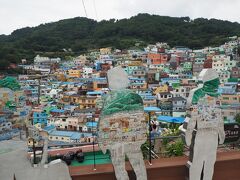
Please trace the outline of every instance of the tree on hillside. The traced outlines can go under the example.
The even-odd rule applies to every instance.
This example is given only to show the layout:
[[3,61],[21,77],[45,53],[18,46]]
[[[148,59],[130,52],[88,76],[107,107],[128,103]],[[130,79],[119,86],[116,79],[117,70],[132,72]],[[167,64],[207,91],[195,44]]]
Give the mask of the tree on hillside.
[[36,27],[29,27],[20,29],[15,31],[10,35],[0,36],[0,63],[4,62],[4,69],[10,62],[20,62],[23,58],[30,60],[37,54],[41,54],[50,53],[59,54],[63,57],[69,55],[62,51],[64,49],[72,49],[73,51],[71,55],[79,55],[80,52],[85,52],[90,49],[94,49],[104,47],[111,47],[119,49],[126,49],[135,45],[136,42],[144,42],[144,44],[159,42],[167,42],[171,46],[186,46],[193,49],[200,48],[207,46],[217,46],[227,41],[226,37],[233,36],[240,36],[240,24],[222,20],[198,18],[199,19],[192,20],[188,17],[183,17],[179,18],[175,17],[162,16],[145,14],[139,14],[128,19],[114,20],[116,19],[105,20],[98,22],[94,20],[80,17],[62,20],[57,22],[42,24]]

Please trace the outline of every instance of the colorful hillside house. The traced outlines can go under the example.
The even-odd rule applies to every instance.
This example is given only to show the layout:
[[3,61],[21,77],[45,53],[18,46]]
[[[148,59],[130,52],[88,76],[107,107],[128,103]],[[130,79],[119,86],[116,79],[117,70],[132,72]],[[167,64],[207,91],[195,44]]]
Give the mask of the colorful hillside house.
[[13,110],[17,109],[16,108],[16,103],[13,101],[7,101],[5,105],[6,109]]
[[14,91],[20,90],[20,86],[15,78],[9,77],[7,77],[1,80],[0,81],[0,87],[8,88]]
[[44,112],[34,112],[33,115],[33,123],[34,125],[39,123],[40,124],[43,126],[47,126],[48,121],[48,117],[47,113],[43,111]]

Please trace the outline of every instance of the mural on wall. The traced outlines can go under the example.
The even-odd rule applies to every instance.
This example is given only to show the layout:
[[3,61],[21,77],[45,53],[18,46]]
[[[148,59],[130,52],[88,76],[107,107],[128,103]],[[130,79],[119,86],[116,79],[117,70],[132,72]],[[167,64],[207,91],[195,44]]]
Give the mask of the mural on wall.
[[190,93],[187,104],[188,108],[188,115],[185,120],[185,123],[179,128],[184,132],[186,144],[190,147],[191,151],[189,161],[188,163],[190,167],[189,172],[189,180],[200,180],[202,171],[203,169],[203,180],[211,180],[213,175],[214,169],[214,165],[216,160],[216,156],[218,144],[223,144],[225,139],[224,123],[220,107],[221,103],[220,102],[219,96],[217,93],[219,82],[218,74],[212,69],[203,69],[200,74],[199,78],[203,83],[196,88],[190,91]]
[[147,180],[147,175],[142,153],[140,148],[142,144],[146,141],[147,126],[145,120],[142,98],[137,94],[131,91],[126,89],[128,86],[128,77],[125,71],[121,67],[117,67],[108,71],[108,79],[109,87],[111,91],[101,99],[101,102],[98,102],[98,106],[101,106],[102,110],[98,130],[98,138],[99,146],[104,153],[108,150],[110,150],[112,162],[114,167],[116,178],[119,180],[125,180],[129,179],[127,172],[125,169],[125,156],[127,156],[134,170],[138,180]]

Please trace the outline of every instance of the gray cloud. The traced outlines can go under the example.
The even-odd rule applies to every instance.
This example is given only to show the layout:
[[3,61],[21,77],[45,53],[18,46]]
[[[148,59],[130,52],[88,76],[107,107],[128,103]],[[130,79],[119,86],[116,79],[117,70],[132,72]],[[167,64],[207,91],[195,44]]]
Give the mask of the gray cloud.
[[[114,18],[119,19],[124,18],[128,18],[139,13],[146,13],[171,16],[189,16],[191,19],[200,17],[221,19],[240,22],[240,11],[238,11],[238,7],[240,7],[240,1],[236,0],[84,0],[87,12],[89,18],[100,20]],[[28,26],[36,26],[40,24],[78,16],[85,16],[84,9],[83,10],[82,0],[39,0],[41,1],[33,0],[0,0],[0,20],[1,24],[0,29],[0,34],[8,34],[16,29]],[[97,17],[94,9],[94,1],[95,1],[97,12]]]

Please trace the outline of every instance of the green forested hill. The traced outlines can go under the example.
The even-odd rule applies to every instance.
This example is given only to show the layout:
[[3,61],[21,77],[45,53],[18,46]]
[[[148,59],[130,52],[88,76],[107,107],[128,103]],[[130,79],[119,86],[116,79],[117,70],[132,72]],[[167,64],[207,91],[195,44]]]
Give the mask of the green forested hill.
[[[87,51],[85,50],[103,47],[110,46],[122,49],[133,46],[137,42],[147,43],[164,42],[168,42],[170,46],[181,45],[187,46],[191,48],[199,48],[211,45],[219,45],[225,41],[227,36],[240,35],[240,24],[227,21],[212,19],[207,19],[199,18],[191,21],[189,17],[182,17],[180,18],[154,15],[144,14],[140,14],[128,19],[103,21],[99,22],[90,19],[78,17],[71,19],[62,20],[57,22],[44,24],[31,28],[28,27],[16,30],[10,36],[0,35],[0,70],[7,66],[9,62],[19,62],[20,59],[24,58],[31,59],[37,54],[57,55],[62,56]],[[64,52],[63,49],[68,49],[71,48],[72,52]]]

